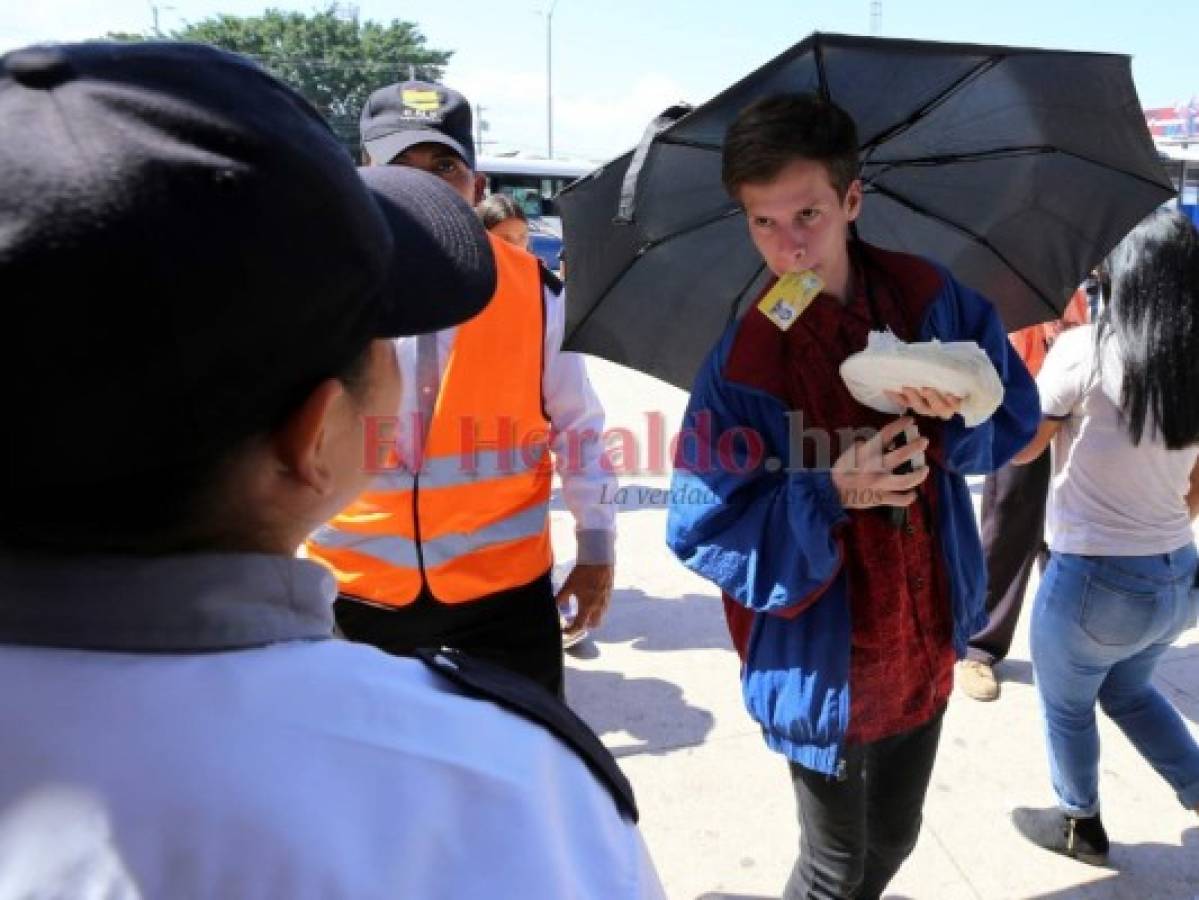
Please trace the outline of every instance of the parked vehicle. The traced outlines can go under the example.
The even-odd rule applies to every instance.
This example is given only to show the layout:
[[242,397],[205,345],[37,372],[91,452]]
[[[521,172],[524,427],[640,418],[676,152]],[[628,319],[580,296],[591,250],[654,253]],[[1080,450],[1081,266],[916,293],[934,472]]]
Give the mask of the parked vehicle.
[[488,178],[487,193],[506,193],[520,205],[528,220],[530,236],[530,248],[552,271],[560,271],[562,243],[562,225],[556,202],[557,194],[567,185],[591,171],[594,166],[584,163],[516,156],[483,156],[478,159],[478,170]]
[[1176,205],[1199,227],[1199,143],[1184,144],[1156,141],[1157,150],[1168,173],[1178,192],[1178,198],[1169,205]]

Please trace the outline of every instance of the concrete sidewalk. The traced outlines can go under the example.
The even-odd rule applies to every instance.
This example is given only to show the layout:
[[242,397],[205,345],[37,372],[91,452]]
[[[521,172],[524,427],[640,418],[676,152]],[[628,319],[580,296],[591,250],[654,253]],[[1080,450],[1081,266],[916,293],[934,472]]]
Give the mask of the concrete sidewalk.
[[[717,592],[677,564],[663,545],[665,507],[653,489],[667,486],[664,477],[625,478],[619,516],[617,590],[610,616],[601,630],[568,657],[568,699],[613,750],[638,791],[643,829],[671,900],[763,900],[779,895],[798,848],[794,804],[784,759],[768,751],[741,703],[737,658],[730,647]],[[1052,804],[1040,720],[1032,679],[1026,614],[1009,660],[999,670],[1004,683],[1000,700],[983,705],[958,694],[951,701],[918,846],[886,896],[924,900],[1003,900],[1007,898],[1194,900],[1199,897],[1199,817],[1180,808],[1172,792],[1101,714],[1103,818],[1114,843],[1110,869],[1093,868],[1037,850],[1020,839],[1006,818],[1012,806]],[[609,411],[609,423],[645,435],[645,413],[660,411],[674,430],[686,399],[682,392],[602,361],[592,361],[590,372]],[[1159,669],[1159,684],[1199,735],[1199,632],[1184,634]],[[554,513],[555,543],[567,566],[572,545],[571,520],[559,503]]]

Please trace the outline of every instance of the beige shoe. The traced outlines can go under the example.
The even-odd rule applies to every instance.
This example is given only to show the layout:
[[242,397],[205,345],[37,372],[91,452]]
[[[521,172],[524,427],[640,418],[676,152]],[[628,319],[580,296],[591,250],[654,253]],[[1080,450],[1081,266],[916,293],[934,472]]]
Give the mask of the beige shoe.
[[998,698],[1000,691],[999,684],[995,677],[991,666],[983,662],[967,659],[958,664],[958,682],[961,689],[967,696],[979,701],[993,701]]

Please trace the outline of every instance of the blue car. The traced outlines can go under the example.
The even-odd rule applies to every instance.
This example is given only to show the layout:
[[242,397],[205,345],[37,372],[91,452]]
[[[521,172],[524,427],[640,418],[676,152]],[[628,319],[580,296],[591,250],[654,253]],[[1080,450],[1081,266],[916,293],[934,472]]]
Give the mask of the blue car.
[[529,249],[552,271],[556,273],[560,272],[563,242],[560,232],[560,225],[555,230],[553,217],[532,218],[528,221],[529,231]]

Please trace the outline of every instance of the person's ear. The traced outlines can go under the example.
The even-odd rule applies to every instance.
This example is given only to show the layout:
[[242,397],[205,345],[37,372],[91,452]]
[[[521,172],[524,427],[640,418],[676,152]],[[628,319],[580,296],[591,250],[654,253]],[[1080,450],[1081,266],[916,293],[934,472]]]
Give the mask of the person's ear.
[[474,177],[474,195],[475,197],[473,205],[476,206],[484,199],[487,181],[486,175],[482,173],[476,173]]
[[849,222],[855,221],[859,215],[861,211],[863,197],[862,184],[860,179],[855,179],[849,186],[846,193],[845,201],[846,215]]
[[317,386],[274,434],[273,446],[277,461],[287,475],[321,496],[328,496],[336,488],[336,474],[333,461],[329,456],[329,435],[336,428],[339,405],[347,396],[344,385],[338,379],[326,379]]

